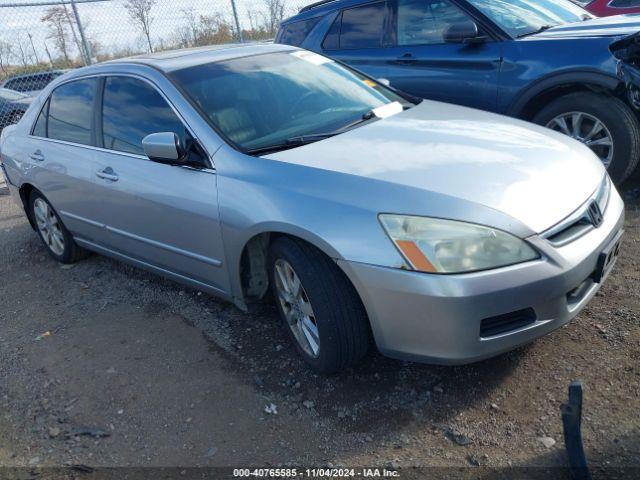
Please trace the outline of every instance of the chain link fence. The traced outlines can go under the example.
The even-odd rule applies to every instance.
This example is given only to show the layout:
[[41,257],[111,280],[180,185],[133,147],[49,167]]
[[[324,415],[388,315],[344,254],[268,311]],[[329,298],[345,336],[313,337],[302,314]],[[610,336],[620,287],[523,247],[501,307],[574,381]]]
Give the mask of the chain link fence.
[[281,0],[41,0],[0,0],[0,129],[19,120],[32,98],[52,80],[67,70],[102,61],[149,52],[235,42],[249,42],[270,40],[275,36],[281,20],[293,14],[310,1]]

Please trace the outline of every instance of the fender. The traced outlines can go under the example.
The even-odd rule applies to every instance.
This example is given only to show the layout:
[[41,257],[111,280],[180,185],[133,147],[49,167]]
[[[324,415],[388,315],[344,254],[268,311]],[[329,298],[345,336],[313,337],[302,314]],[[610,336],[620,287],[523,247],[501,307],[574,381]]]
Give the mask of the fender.
[[620,85],[621,80],[614,76],[591,70],[568,71],[570,72],[553,73],[541,78],[528,86],[517,94],[516,99],[507,109],[505,113],[510,116],[515,117],[519,117],[527,104],[537,96],[547,91],[560,86],[570,84],[580,84],[596,86],[613,91]]

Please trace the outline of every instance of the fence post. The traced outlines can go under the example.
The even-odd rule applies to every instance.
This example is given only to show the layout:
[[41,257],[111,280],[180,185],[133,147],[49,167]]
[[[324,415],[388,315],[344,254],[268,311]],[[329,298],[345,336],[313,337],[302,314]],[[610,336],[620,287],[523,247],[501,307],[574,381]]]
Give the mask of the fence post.
[[240,43],[244,43],[243,34],[241,29],[238,15],[235,0],[231,0],[232,9],[239,41]]
[[77,24],[83,47],[84,52],[85,65],[92,65],[91,51],[88,45],[78,11],[74,0],[71,0],[71,4],[73,13]]

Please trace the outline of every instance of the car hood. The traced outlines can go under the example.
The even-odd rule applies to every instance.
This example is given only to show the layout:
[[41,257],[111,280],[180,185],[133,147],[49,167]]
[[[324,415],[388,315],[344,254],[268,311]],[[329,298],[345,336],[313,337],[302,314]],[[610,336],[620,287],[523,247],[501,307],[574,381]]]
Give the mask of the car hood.
[[640,15],[620,15],[608,17],[596,18],[584,21],[561,25],[548,29],[543,32],[525,37],[523,38],[529,40],[593,37],[619,37],[633,34],[640,31]]
[[[551,227],[572,213],[597,189],[604,175],[604,166],[588,148],[566,136],[517,120],[468,108],[424,100],[420,105],[397,115],[365,125],[334,137],[297,148],[268,155],[270,159],[397,184],[476,203],[499,211],[519,221],[534,232],[539,233]],[[437,215],[447,218],[447,211]]]

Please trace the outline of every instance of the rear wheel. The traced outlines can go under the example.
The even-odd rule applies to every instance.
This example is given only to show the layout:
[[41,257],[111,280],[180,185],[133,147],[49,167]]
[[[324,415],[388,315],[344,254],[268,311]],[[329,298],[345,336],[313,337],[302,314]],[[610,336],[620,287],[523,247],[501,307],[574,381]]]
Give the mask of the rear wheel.
[[563,96],[553,101],[539,112],[534,118],[534,122],[570,136],[589,147],[601,160],[615,183],[620,184],[633,172],[640,158],[640,129],[637,118],[631,109],[624,103],[615,97],[588,92],[578,92]]
[[285,237],[275,239],[270,248],[269,266],[271,286],[280,315],[299,353],[314,370],[323,373],[334,373],[358,363],[366,353],[370,344],[370,335],[367,315],[357,292],[335,262],[314,247],[302,241]]
[[51,205],[45,197],[37,191],[33,191],[30,196],[29,204],[32,217],[35,223],[38,234],[50,255],[59,262],[66,264],[73,263],[86,255],[86,251],[77,245],[57,214]]

